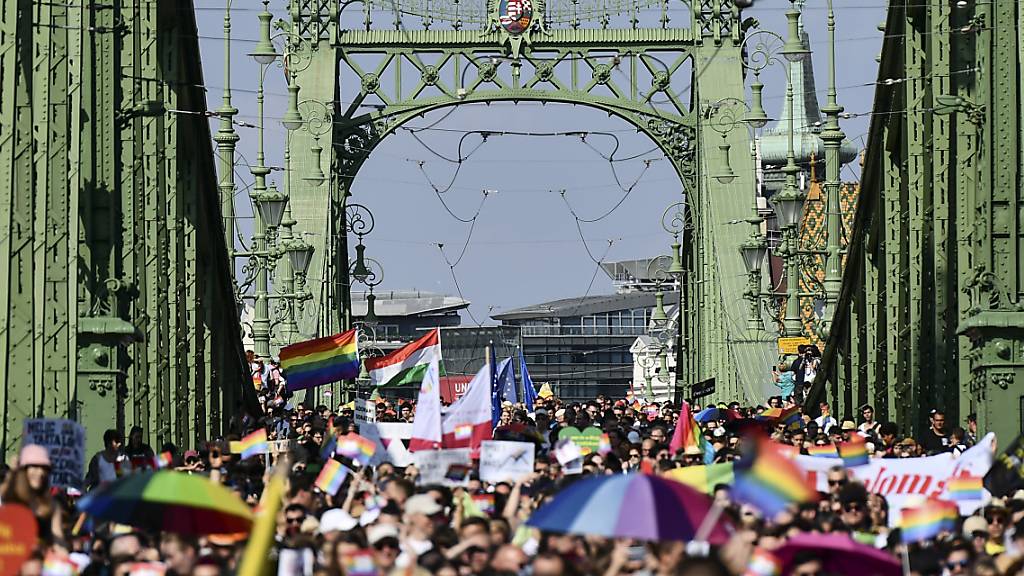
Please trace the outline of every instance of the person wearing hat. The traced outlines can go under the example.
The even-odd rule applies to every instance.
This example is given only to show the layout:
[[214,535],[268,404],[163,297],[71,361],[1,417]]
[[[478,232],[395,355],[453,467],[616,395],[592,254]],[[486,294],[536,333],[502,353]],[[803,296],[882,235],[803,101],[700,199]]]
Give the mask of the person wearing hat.
[[857,430],[856,424],[851,420],[843,420],[840,426],[841,436],[843,442],[849,442],[853,433]]
[[5,482],[0,497],[4,505],[13,504],[23,505],[33,512],[37,521],[38,539],[49,544],[55,542],[63,543],[63,511],[60,505],[53,497],[50,491],[50,480],[51,462],[48,451],[44,446],[29,444],[22,447],[18,457],[17,467]]
[[988,538],[988,524],[983,517],[976,515],[972,515],[964,520],[962,527],[962,531],[964,538],[970,542],[975,553],[979,555],[985,554],[985,544]]
[[395,568],[400,549],[399,532],[396,526],[379,522],[370,526],[367,530],[367,539],[372,549],[372,555],[374,563],[380,574],[387,574]]
[[987,523],[988,538],[985,544],[985,552],[990,556],[996,556],[1006,552],[1005,538],[1009,521],[1009,510],[1003,506],[999,506],[991,504],[984,508],[983,513],[984,518]]
[[898,458],[910,458],[918,456],[918,446],[916,441],[912,438],[906,437],[898,444]]
[[689,445],[685,447],[683,454],[682,466],[695,466],[703,464],[703,453],[697,446]]
[[[443,509],[434,498],[427,494],[416,494],[407,499],[404,505],[403,524],[409,528],[405,541],[408,550],[416,556],[420,556],[433,548],[432,540],[437,524],[436,518],[442,513]],[[404,551],[397,560],[396,565],[403,568],[410,565],[415,561],[413,556]]]

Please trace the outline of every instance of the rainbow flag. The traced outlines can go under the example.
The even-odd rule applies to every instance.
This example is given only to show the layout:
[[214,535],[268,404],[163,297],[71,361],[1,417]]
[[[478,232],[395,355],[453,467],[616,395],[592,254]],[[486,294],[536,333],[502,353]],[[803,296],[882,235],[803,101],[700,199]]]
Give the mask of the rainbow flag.
[[360,550],[353,554],[343,556],[344,573],[348,576],[376,576],[378,572],[370,551],[364,551]]
[[950,479],[946,481],[946,493],[945,498],[952,501],[971,500],[983,499],[983,478],[971,476],[963,476]]
[[170,466],[173,462],[173,457],[170,451],[165,451],[155,457],[155,468],[160,469],[166,468]]
[[376,445],[373,441],[354,433],[351,433],[338,439],[336,453],[356,461],[365,466],[370,462],[376,451]]
[[943,531],[955,531],[959,513],[957,503],[933,499],[928,499],[918,507],[902,509],[899,524],[901,532],[901,538],[904,543],[915,542],[932,538]]
[[337,460],[329,459],[324,464],[320,472],[315,481],[315,485],[323,492],[333,495],[337,494],[348,474],[348,469],[343,466]]
[[803,426],[803,421],[799,406],[794,406],[790,408],[783,410],[779,416],[777,421],[783,423],[788,431],[793,431],[800,430]]
[[473,429],[473,425],[466,424],[464,425],[459,425],[454,428],[454,436],[455,440],[465,440],[471,438]]
[[760,509],[766,516],[773,517],[784,510],[792,503],[812,502],[817,500],[818,495],[814,487],[809,483],[806,475],[795,463],[792,459],[786,457],[776,449],[772,442],[763,436],[756,436],[745,439],[742,457],[734,463],[735,480],[731,495],[735,500],[748,503]]
[[838,458],[839,456],[838,452],[833,444],[828,444],[824,445],[818,445],[810,446],[807,450],[809,456],[819,457]]
[[240,459],[244,460],[254,456],[269,452],[269,448],[266,431],[263,427],[244,437],[239,443]]
[[495,498],[493,494],[475,494],[471,497],[473,502],[481,513],[486,516],[492,516],[495,510]]
[[755,548],[743,576],[779,576],[782,572],[782,563],[779,558],[770,552],[761,548]]
[[665,473],[666,477],[690,486],[703,493],[713,495],[716,486],[721,485],[731,486],[734,481],[734,467],[732,462],[726,462],[707,465],[682,467],[673,469]]
[[292,391],[310,388],[332,382],[357,378],[360,370],[356,330],[354,329],[340,334],[290,345],[280,350],[280,363],[287,381],[287,390]]
[[328,435],[324,442],[320,452],[321,460],[325,461],[332,457],[336,453],[337,445],[337,435],[333,433],[333,425],[328,432]]
[[849,442],[840,443],[839,447],[839,454],[843,461],[844,467],[854,467],[864,465],[869,463],[869,459],[865,439],[858,434],[852,434]]

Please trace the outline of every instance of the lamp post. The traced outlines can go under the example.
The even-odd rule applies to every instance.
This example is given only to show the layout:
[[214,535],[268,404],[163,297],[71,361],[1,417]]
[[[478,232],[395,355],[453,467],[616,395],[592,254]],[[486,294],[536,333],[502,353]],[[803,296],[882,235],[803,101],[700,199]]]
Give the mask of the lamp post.
[[824,288],[826,296],[823,318],[823,331],[826,338],[834,315],[842,280],[841,263],[841,232],[842,220],[840,197],[841,190],[840,173],[840,151],[845,135],[839,124],[839,117],[844,108],[838,104],[835,74],[835,18],[832,0],[827,0],[828,13],[827,20],[830,53],[829,64],[829,82],[826,105],[822,109],[826,117],[821,135],[825,150],[825,179],[824,186],[827,204],[826,243],[826,258],[824,282]]
[[[759,74],[765,67],[780,62],[774,55],[779,54],[784,58],[787,70],[786,105],[788,120],[787,159],[784,167],[785,183],[783,190],[775,195],[772,202],[783,236],[783,242],[778,251],[784,260],[787,280],[785,312],[782,331],[784,336],[799,336],[802,332],[799,298],[799,258],[802,253],[799,244],[799,225],[806,196],[797,186],[797,175],[800,170],[795,161],[793,104],[794,99],[793,66],[803,60],[809,53],[800,38],[799,27],[800,12],[796,7],[796,0],[791,0],[791,7],[786,13],[788,32],[785,40],[773,32],[761,30],[748,35],[744,43],[756,38],[766,38],[783,43],[781,49],[775,51],[766,41],[761,41],[752,49],[752,65],[744,64],[755,73],[755,80],[751,87],[753,104],[745,119],[749,126],[762,127],[769,121],[762,104],[763,85],[759,80]],[[758,214],[755,193],[754,216],[746,220],[754,229],[749,237],[739,248],[750,280],[744,294],[752,301],[748,323],[750,329],[759,329],[761,324],[760,301],[761,268],[767,253],[767,244],[760,230],[763,220]]]
[[[267,177],[271,171],[266,165],[264,141],[265,129],[265,79],[270,67],[279,57],[270,34],[272,16],[268,8],[269,0],[263,0],[263,10],[258,14],[260,38],[250,55],[261,66],[257,94],[258,134],[256,164],[250,168],[255,181],[250,197],[254,205],[254,227],[252,249],[248,251],[234,251],[233,257],[249,258],[250,262],[242,269],[248,278],[243,287],[254,284],[253,340],[255,353],[262,358],[270,357],[271,333],[270,300],[275,300],[280,304],[275,310],[284,326],[282,343],[289,344],[298,332],[296,316],[304,301],[313,297],[305,288],[305,275],[312,257],[313,247],[300,237],[294,236],[293,227],[296,223],[291,216],[289,201],[291,189],[291,133],[303,124],[300,116],[296,122],[294,106],[290,106],[283,123],[288,132],[285,148],[285,193],[280,192],[272,182],[268,188]],[[280,288],[270,292],[271,276],[275,274],[280,281]],[[297,94],[292,74],[289,83],[289,90],[292,96]],[[230,25],[227,21],[224,28],[229,29]]]
[[219,184],[220,200],[226,246],[230,263],[234,261],[232,257],[235,246],[234,206],[235,184],[234,168],[236,145],[240,138],[235,130],[233,118],[239,111],[232,105],[231,78],[231,12],[232,0],[227,0],[223,24],[224,42],[224,71],[222,103],[216,112],[219,119],[219,128],[214,137],[218,149],[219,163]]

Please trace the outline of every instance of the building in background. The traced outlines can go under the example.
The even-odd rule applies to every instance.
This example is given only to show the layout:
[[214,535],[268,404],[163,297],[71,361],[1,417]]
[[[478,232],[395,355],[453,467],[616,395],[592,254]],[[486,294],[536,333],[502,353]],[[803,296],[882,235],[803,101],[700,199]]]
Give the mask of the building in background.
[[[608,295],[587,295],[528,306],[493,315],[502,325],[521,329],[521,342],[532,379],[537,386],[547,382],[561,398],[576,400],[591,399],[600,394],[622,398],[634,383],[634,361],[630,350],[638,336],[646,334],[654,306],[657,283],[648,272],[651,259],[603,263],[602,268],[616,286],[616,293]],[[666,301],[677,301],[678,293],[668,292],[665,297]]]

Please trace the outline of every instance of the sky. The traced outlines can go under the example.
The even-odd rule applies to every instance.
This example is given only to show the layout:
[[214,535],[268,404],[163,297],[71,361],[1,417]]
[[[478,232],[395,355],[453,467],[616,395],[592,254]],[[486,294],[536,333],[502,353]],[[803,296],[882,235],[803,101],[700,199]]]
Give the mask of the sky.
[[[497,103],[490,105],[465,105],[432,113],[409,124],[452,130],[412,133],[400,131],[384,140],[371,155],[354,182],[352,199],[372,209],[377,227],[366,240],[367,254],[384,265],[384,281],[376,291],[416,289],[462,296],[472,302],[463,324],[488,324],[492,314],[550,300],[613,292],[612,281],[599,271],[595,262],[650,257],[667,253],[672,239],[660,226],[664,209],[681,199],[681,185],[669,163],[646,136],[637,133],[627,122],[583,106]],[[866,137],[882,36],[877,26],[886,18],[884,0],[836,0],[838,102],[857,116],[841,123],[849,139],[861,148]],[[255,124],[259,67],[246,54],[255,45],[259,4],[255,0],[235,1],[232,8],[232,87],[240,121]],[[195,0],[209,110],[220,106],[224,71],[223,22],[224,0]],[[614,133],[620,145],[615,158],[637,158],[612,164],[605,159],[616,144],[611,137],[544,137],[506,136],[491,138],[460,165],[450,161],[458,156],[459,130],[510,130],[535,132],[598,131]],[[803,21],[810,36],[819,102],[824,103],[828,66],[825,0],[808,0]],[[243,235],[251,231],[252,209],[244,190],[253,182],[246,165],[255,161],[256,129],[239,127],[237,217]],[[758,18],[762,27],[785,35],[786,0],[758,0],[743,16]],[[784,71],[780,66],[763,74],[766,111],[774,118],[781,114],[785,89]],[[286,108],[286,90],[281,74],[268,74],[266,115],[279,118]],[[282,165],[284,130],[277,121],[265,121],[268,165]],[[274,17],[286,17],[286,0],[271,1]],[[859,171],[853,166],[844,169],[844,180],[855,180]],[[597,222],[577,224],[573,211],[584,221],[611,213]],[[478,214],[474,225],[461,222]]]

